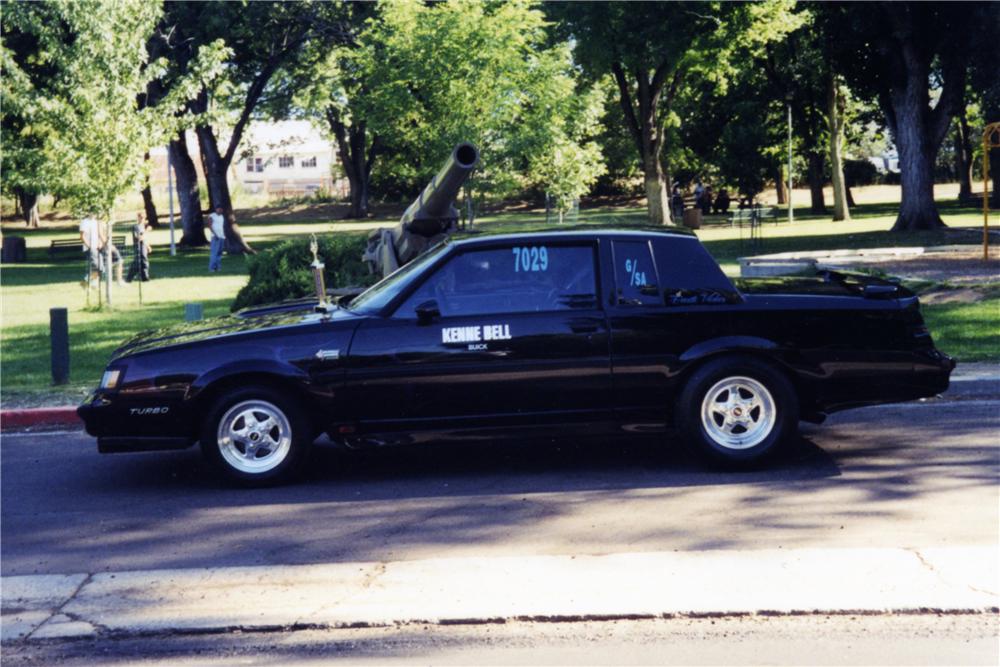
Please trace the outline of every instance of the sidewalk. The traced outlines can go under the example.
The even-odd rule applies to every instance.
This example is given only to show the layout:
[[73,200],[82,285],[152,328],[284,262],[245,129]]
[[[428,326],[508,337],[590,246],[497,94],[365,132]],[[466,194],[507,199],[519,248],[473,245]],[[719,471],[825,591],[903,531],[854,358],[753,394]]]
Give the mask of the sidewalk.
[[997,545],[923,549],[822,549],[628,553],[599,556],[548,556],[451,558],[383,563],[352,563],[5,577],[2,581],[3,600],[2,635],[4,641],[100,636],[129,636],[259,630],[390,626],[402,624],[474,624],[514,620],[543,622],[696,616],[913,613],[997,613],[1000,600]]

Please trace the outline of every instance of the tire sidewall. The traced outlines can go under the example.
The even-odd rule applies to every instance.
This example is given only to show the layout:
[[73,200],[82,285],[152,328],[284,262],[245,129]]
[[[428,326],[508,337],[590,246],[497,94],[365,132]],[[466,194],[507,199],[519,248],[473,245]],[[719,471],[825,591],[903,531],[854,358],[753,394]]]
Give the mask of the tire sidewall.
[[[292,401],[268,387],[250,386],[229,391],[216,400],[206,414],[202,427],[200,442],[203,453],[212,465],[229,480],[245,486],[259,486],[275,484],[289,480],[300,470],[310,444],[312,430],[303,411]],[[252,400],[265,401],[272,404],[283,412],[291,427],[291,442],[289,451],[285,458],[275,467],[259,473],[249,473],[235,468],[225,460],[219,446],[217,434],[221,419],[231,407],[239,403]]]
[[[739,356],[726,356],[706,363],[694,372],[685,385],[677,404],[677,423],[686,442],[700,455],[712,463],[733,467],[744,467],[754,464],[772,456],[789,441],[796,431],[798,420],[798,398],[791,383],[783,372],[770,364],[749,357]],[[702,404],[709,389],[722,379],[737,376],[748,377],[762,384],[771,395],[775,405],[776,419],[770,433],[758,444],[745,449],[732,449],[719,444],[706,432],[701,419]]]

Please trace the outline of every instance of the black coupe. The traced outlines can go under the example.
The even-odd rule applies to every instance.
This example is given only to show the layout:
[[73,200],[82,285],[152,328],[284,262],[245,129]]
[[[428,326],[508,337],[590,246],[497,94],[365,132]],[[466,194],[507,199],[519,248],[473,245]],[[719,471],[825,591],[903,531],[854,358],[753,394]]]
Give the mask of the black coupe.
[[306,300],[242,311],[234,315],[141,334],[117,349],[98,389],[78,410],[102,452],[185,448],[199,440],[206,455],[228,476],[251,484],[285,479],[301,465],[313,441],[324,431],[333,441],[356,447],[464,439],[477,442],[542,433],[569,436],[661,431],[672,425],[709,461],[746,466],[771,454],[795,433],[800,419],[819,423],[832,410],[928,397],[946,390],[955,361],[936,350],[920,315],[917,297],[901,286],[869,277],[827,271],[815,277],[730,281],[694,235],[682,232],[634,231],[577,231],[484,237],[439,244],[353,299],[328,307]]

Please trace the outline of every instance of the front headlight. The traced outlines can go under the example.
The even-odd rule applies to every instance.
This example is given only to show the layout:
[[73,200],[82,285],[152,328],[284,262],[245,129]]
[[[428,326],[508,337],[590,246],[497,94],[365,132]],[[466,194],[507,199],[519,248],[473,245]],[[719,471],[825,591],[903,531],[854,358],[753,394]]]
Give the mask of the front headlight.
[[118,386],[122,373],[121,369],[108,369],[103,374],[100,386],[101,389],[113,389]]

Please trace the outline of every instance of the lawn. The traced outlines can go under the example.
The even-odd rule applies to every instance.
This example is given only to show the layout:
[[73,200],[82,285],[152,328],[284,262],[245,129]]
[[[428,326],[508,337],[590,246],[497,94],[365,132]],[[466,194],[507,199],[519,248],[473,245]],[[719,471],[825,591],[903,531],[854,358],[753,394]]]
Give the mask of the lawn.
[[[152,281],[142,285],[141,305],[138,282],[114,290],[114,309],[101,311],[89,308],[81,282],[85,266],[80,258],[51,261],[46,251],[52,239],[76,237],[75,224],[70,220],[38,230],[25,230],[14,222],[3,223],[4,235],[18,234],[27,238],[28,262],[0,268],[2,307],[2,348],[0,352],[0,400],[7,406],[75,401],[97,381],[113,348],[135,332],[182,321],[185,302],[202,302],[206,316],[224,315],[247,277],[245,262],[242,257],[224,257],[221,274],[207,274],[207,249],[181,251],[174,257],[169,256],[169,232],[165,229],[153,231]],[[698,236],[729,273],[737,272],[736,258],[748,254],[802,250],[930,245],[977,242],[975,233],[935,232],[902,236],[888,232],[894,217],[894,204],[859,205],[851,223],[832,223],[826,217],[810,216],[805,209],[796,211],[796,223],[766,224],[760,245],[752,246],[744,230],[721,225],[701,229]],[[306,235],[354,232],[394,224],[399,212],[392,208],[380,210],[381,216],[366,222],[342,221],[334,218],[334,208],[296,205],[239,211],[246,239],[260,251],[282,240]],[[995,294],[987,300],[969,304],[945,304],[925,307],[928,322],[942,349],[967,360],[1000,359],[1000,301]],[[50,386],[48,323],[50,307],[66,307],[69,311],[71,347],[70,385],[55,389]],[[544,212],[528,210],[485,215],[467,233],[498,233],[552,229],[555,225],[545,223]],[[645,224],[645,209],[632,205],[594,207],[582,210],[575,224],[625,227]],[[944,219],[953,227],[975,227],[982,222],[978,209],[941,204]]]
[[1000,296],[994,291],[991,296],[981,301],[970,303],[956,303],[927,305],[922,308],[924,318],[938,348],[954,356],[961,362],[992,361],[1000,360]]

